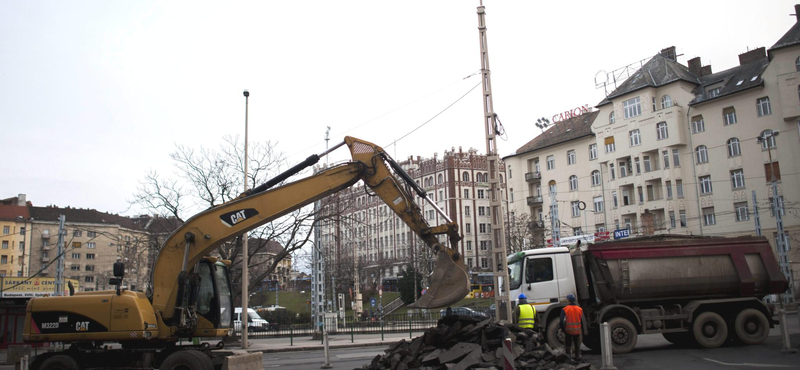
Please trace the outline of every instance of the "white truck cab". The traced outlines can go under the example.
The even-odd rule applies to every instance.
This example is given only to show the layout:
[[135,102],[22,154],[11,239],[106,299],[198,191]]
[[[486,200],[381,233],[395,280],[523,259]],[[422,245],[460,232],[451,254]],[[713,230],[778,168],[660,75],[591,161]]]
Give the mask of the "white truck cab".
[[541,316],[551,305],[567,305],[566,295],[570,293],[577,295],[569,248],[563,247],[556,247],[554,248],[545,248],[522,251],[508,256],[508,262],[511,298],[516,306],[518,294],[525,294],[528,303],[534,305]]

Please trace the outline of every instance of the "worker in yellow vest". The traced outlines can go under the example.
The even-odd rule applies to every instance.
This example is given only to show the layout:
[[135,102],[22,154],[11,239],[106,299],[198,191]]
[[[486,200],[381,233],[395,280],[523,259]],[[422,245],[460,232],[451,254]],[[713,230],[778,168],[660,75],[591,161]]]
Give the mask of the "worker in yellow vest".
[[515,309],[514,320],[520,327],[529,329],[533,330],[535,326],[537,313],[535,307],[527,302],[527,297],[523,294],[518,295],[518,304]]

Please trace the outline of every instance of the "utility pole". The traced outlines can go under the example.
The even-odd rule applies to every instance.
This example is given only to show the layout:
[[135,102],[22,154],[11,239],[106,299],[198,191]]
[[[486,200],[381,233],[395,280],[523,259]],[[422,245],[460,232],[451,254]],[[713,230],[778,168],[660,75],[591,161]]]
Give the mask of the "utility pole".
[[[241,315],[242,319],[241,330],[242,333],[241,348],[246,349],[249,347],[248,342],[248,321],[249,316],[248,307],[249,295],[248,290],[249,278],[248,263],[249,265],[248,238],[248,233],[244,232],[242,236],[242,287],[242,310]],[[244,193],[248,188],[248,120],[249,98],[249,91],[244,89],[243,94],[246,99],[245,132],[244,155]]]
[[757,236],[762,236],[762,232],[760,218],[759,216],[757,200],[756,195],[756,191],[754,190],[753,189],[752,194],[753,207],[754,213],[755,231]]
[[57,253],[56,272],[55,287],[54,296],[63,296],[64,278],[63,274],[64,270],[64,239],[66,232],[64,228],[65,224],[65,216],[60,214],[59,219],[59,226],[57,246]]
[[[507,253],[505,245],[505,223],[502,210],[502,190],[500,178],[500,159],[497,146],[496,137],[501,130],[499,122],[493,108],[491,81],[491,76],[488,53],[488,41],[486,33],[485,8],[481,3],[477,9],[481,62],[482,86],[482,96],[484,111],[484,126],[486,137],[486,150],[489,178],[489,185],[490,207],[492,211],[491,222],[492,230],[492,261],[493,279],[495,290],[495,302],[498,315],[498,321],[512,321],[511,313],[509,281],[507,267]],[[506,285],[501,290],[501,282]]]
[[553,246],[558,248],[560,245],[560,222],[558,212],[558,206],[556,198],[556,192],[552,188],[550,192],[551,198],[550,210],[551,218],[551,223]]
[[783,225],[782,214],[784,210],[782,201],[780,201],[775,173],[773,160],[771,154],[772,142],[775,142],[779,132],[776,130],[768,130],[756,139],[759,143],[766,144],[770,166],[771,182],[773,199],[772,206],[776,217],[777,239],[777,247],[779,255],[781,269],[789,282],[787,290],[784,296],[783,302],[788,303],[792,301],[794,297],[793,292],[793,272],[788,260],[788,252]]

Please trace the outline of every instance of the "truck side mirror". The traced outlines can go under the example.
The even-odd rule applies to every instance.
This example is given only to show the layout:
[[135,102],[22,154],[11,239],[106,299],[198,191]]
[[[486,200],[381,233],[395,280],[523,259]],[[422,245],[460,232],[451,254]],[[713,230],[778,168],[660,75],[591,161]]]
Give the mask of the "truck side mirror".
[[122,262],[115,262],[113,266],[113,273],[115,277],[123,278],[125,269],[124,267],[124,263]]

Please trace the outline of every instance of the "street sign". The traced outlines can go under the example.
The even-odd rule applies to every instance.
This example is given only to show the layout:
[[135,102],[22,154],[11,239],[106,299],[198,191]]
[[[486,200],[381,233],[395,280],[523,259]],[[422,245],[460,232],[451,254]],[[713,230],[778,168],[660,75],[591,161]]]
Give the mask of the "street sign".
[[371,306],[374,307],[376,306],[376,300],[374,297],[370,299]]
[[625,238],[630,236],[630,230],[626,228],[627,229],[615,230],[614,233],[614,239],[618,239]]

